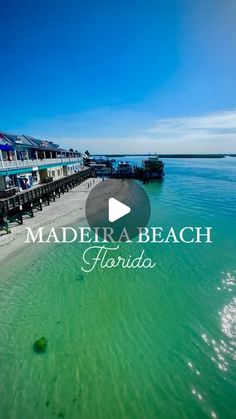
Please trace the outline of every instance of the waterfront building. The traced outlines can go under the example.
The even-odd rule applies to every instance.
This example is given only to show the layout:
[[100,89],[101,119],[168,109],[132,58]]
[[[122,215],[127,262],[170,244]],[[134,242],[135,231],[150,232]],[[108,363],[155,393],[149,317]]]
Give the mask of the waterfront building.
[[82,160],[81,155],[78,151],[61,149],[58,144],[51,141],[37,139],[33,137],[25,135],[16,135],[0,132],[0,194],[4,196],[14,195],[16,192],[30,188],[41,183],[45,183],[80,171],[82,167]]

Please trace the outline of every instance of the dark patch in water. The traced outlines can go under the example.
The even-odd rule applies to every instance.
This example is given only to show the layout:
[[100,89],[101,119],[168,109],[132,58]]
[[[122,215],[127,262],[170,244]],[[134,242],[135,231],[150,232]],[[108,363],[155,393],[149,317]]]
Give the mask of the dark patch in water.
[[46,350],[48,341],[47,340],[45,337],[41,337],[41,338],[36,340],[33,345],[33,348],[36,353],[44,353]]
[[76,276],[75,280],[78,281],[83,281],[84,280],[84,276],[81,274],[80,274]]

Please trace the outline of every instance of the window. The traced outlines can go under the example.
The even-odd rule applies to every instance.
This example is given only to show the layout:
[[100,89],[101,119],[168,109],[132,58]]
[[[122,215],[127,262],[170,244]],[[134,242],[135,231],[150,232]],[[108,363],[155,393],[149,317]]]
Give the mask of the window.
[[38,181],[38,179],[37,172],[35,171],[32,172],[32,177],[33,183],[37,183]]

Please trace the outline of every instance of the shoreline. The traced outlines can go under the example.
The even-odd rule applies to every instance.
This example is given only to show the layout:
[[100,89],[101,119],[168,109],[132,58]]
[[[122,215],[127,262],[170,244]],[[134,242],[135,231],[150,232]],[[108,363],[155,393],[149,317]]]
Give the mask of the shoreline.
[[[30,250],[33,248],[32,243],[25,243],[27,235],[26,227],[30,227],[32,230],[36,230],[41,227],[44,227],[43,235],[48,235],[52,227],[58,229],[64,226],[71,226],[86,221],[85,208],[86,201],[93,188],[102,182],[102,178],[89,178],[74,188],[70,190],[48,206],[44,206],[42,211],[34,211],[34,217],[24,217],[22,226],[16,222],[11,224],[10,227],[11,233],[0,235],[0,261],[1,267],[5,267],[8,263],[12,263],[13,257],[17,256],[27,249]],[[126,187],[125,193],[129,195],[129,187],[126,185],[117,183],[117,185],[114,189],[109,182],[104,189],[104,194],[113,192],[115,196],[120,189]],[[97,213],[96,201],[91,209],[91,213]],[[88,187],[88,183],[94,180],[90,187]]]
[[[163,153],[165,154],[158,154],[159,159],[160,158],[168,158],[179,159],[177,158],[184,159],[182,158],[190,159],[201,158],[199,159],[205,158],[216,159],[230,157],[236,157],[236,153],[214,153],[210,154],[200,153],[196,154],[186,153],[187,154],[179,153],[169,154]],[[157,155],[154,153],[133,154],[127,153],[129,154],[95,154],[91,156],[93,157],[97,157],[104,156],[107,158],[114,158],[135,157],[154,157]]]
[[85,220],[85,206],[86,200],[90,192],[101,180],[100,178],[95,178],[95,182],[89,188],[87,184],[91,181],[91,177],[59,198],[48,206],[44,206],[42,211],[35,212],[34,217],[30,217],[24,218],[24,221],[22,225],[15,223],[10,226],[11,233],[7,234],[2,234],[0,237],[0,264],[11,262],[12,264],[12,257],[17,255],[31,245],[24,242],[26,237],[26,227],[31,227],[32,229],[36,229],[40,227],[45,227],[45,233],[53,227],[57,228],[67,224],[69,225],[79,221]]

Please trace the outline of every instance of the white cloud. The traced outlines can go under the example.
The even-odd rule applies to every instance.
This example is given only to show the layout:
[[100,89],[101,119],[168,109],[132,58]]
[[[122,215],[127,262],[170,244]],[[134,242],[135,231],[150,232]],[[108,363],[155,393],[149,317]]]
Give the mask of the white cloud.
[[236,153],[236,110],[230,111],[212,113],[207,115],[192,117],[187,117],[160,119],[152,122],[152,126],[146,129],[142,128],[139,133],[127,136],[124,135],[120,136],[115,135],[103,137],[89,136],[62,138],[64,144],[71,144],[81,149],[90,148],[93,153],[114,153],[118,152],[131,153],[145,153],[149,152],[170,153]]
[[236,132],[236,110],[232,110],[234,111],[229,111],[213,113],[207,115],[191,117],[173,118],[165,119],[158,121],[156,126],[148,130],[151,133],[163,133],[165,134],[174,131],[177,135],[180,134],[180,135],[188,133],[197,133],[201,132],[204,133],[219,134],[224,132],[229,133],[233,131]]
[[86,112],[76,115],[62,116],[55,119],[40,121],[35,121],[27,126],[27,132],[33,135],[50,137],[65,147],[73,147],[82,151],[88,149],[93,153],[145,153],[149,152],[168,153],[236,153],[236,110],[217,112],[199,116],[167,118],[157,118],[146,112],[125,110],[99,109],[90,112]]

